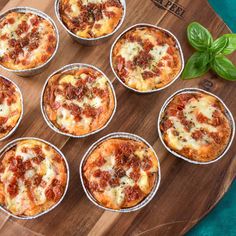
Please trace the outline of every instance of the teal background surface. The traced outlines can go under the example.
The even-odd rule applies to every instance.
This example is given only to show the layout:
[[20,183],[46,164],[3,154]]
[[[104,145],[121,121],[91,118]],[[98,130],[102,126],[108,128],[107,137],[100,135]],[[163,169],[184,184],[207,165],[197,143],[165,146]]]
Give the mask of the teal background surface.
[[[188,232],[187,236],[236,236],[236,181],[234,181],[231,186],[229,190],[223,198],[211,212],[204,218],[189,232]],[[224,21],[235,34],[236,32],[236,0],[209,0],[210,5],[212,6],[217,13]]]

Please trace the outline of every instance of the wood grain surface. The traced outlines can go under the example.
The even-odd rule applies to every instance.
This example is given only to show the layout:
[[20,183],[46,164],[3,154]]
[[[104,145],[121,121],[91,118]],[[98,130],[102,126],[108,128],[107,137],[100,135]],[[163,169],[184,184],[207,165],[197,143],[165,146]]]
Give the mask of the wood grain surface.
[[[142,22],[156,24],[173,32],[179,40],[183,49],[186,60],[193,51],[186,41],[186,28],[190,21],[198,21],[211,30],[214,37],[230,31],[205,0],[194,1],[184,0],[177,1],[186,9],[182,19],[166,10],[159,8],[150,0],[127,0],[127,16],[122,27],[115,36],[105,44],[93,47],[82,46],[73,41],[66,33],[56,19],[53,6],[53,0],[0,0],[0,7],[1,11],[17,6],[29,6],[37,8],[47,13],[55,20],[60,32],[60,46],[57,54],[51,65],[41,74],[28,78],[22,78],[1,69],[0,73],[14,80],[19,86],[23,92],[25,113],[22,122],[14,135],[6,141],[1,143],[0,148],[10,140],[24,136],[35,136],[51,142],[60,148],[67,158],[69,163],[71,172],[69,189],[64,201],[54,210],[48,214],[35,220],[26,221],[16,220],[0,211],[0,235],[51,235],[163,235],[183,235],[205,215],[211,210],[228,189],[236,173],[236,141],[223,159],[213,164],[204,166],[194,165],[176,158],[166,151],[161,143],[157,133],[156,124],[158,113],[163,103],[172,93],[181,88],[188,87],[200,87],[220,96],[235,116],[236,112],[235,99],[236,83],[220,80],[214,73],[209,73],[200,79],[185,81],[178,80],[168,88],[160,92],[146,95],[139,95],[129,91],[120,84],[114,77],[109,64],[109,53],[112,42],[121,31],[133,24]],[[162,178],[159,190],[151,203],[141,210],[131,213],[122,214],[107,212],[96,207],[88,200],[83,191],[79,178],[79,164],[82,157],[89,146],[99,138],[111,132],[122,131],[134,133],[141,136],[151,143],[159,156],[161,164]],[[49,74],[62,66],[74,62],[81,62],[93,64],[103,70],[113,82],[116,91],[118,102],[118,109],[110,125],[103,131],[88,138],[78,139],[69,138],[53,132],[46,124],[40,112],[39,100],[43,84]]]

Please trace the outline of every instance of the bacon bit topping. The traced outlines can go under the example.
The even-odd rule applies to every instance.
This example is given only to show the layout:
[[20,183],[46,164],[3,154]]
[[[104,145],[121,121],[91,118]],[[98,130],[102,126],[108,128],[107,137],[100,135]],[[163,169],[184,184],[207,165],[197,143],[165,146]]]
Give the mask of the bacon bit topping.
[[214,111],[212,117],[213,115],[213,119],[212,122],[211,122],[213,126],[218,126],[222,124],[222,119],[220,115],[219,111],[215,110],[217,111]]
[[191,121],[187,120],[183,112],[184,111],[179,111],[178,113],[178,117],[181,123],[184,127],[186,131],[190,131],[190,130],[194,125],[195,124]]
[[115,187],[120,185],[120,183],[119,178],[111,178],[113,179],[109,180],[109,183],[111,187]]
[[39,186],[42,180],[42,176],[37,174],[36,174],[34,178],[34,181],[33,182],[35,186]]
[[14,24],[15,23],[15,19],[13,18],[9,18],[8,21],[9,24]]
[[130,178],[132,178],[136,183],[138,181],[140,177],[140,173],[137,171],[132,172],[130,174]]
[[37,156],[33,158],[32,159],[33,162],[37,164],[40,164],[44,159],[44,157],[40,155]]
[[87,105],[87,107],[86,105],[83,111],[83,114],[88,117],[93,117],[93,118],[97,116],[98,114],[98,110],[95,108]]
[[213,139],[216,144],[220,144],[222,140],[222,139],[219,135],[218,133],[212,132],[211,131],[210,135]]
[[8,186],[7,189],[7,191],[12,199],[13,198],[18,194],[18,187],[17,180],[15,177]]
[[90,182],[89,185],[89,189],[90,187],[91,191],[97,191],[98,189],[98,183],[94,182]]
[[99,167],[103,166],[106,162],[106,161],[101,155],[95,162],[95,164]]
[[94,177],[100,177],[101,175],[101,170],[100,169],[96,169],[93,174]]
[[24,168],[26,170],[28,170],[32,168],[32,165],[30,160],[26,160],[28,161],[23,162]]
[[202,138],[203,136],[203,134],[201,130],[197,130],[193,132],[191,136],[193,139],[198,140]]
[[8,119],[7,117],[0,117],[0,125],[2,125],[6,123]]
[[154,45],[148,40],[147,39],[144,43],[144,46],[143,47],[146,52],[149,52],[152,48],[153,50]]
[[55,195],[52,189],[50,188],[45,191],[45,195],[48,200],[53,200],[55,197]]
[[11,159],[10,164],[9,171],[10,169],[13,173],[14,171],[14,176],[18,178],[22,177],[24,175],[25,171],[24,165],[22,160],[20,156],[16,156],[16,157]]
[[108,185],[108,182],[106,180],[102,179],[99,180],[99,185],[101,189],[105,189]]
[[165,132],[166,131],[174,125],[172,124],[171,120],[168,119],[164,121],[160,124],[162,125],[160,126],[162,131]]
[[153,165],[153,164],[150,158],[146,156],[145,156],[142,161],[141,164],[141,166],[144,171],[148,171]]
[[197,121],[200,123],[207,123],[208,119],[208,118],[201,113],[198,113],[196,117]]
[[154,73],[150,71],[144,71],[142,74],[143,79],[147,79],[155,77],[155,73]]
[[109,94],[108,90],[106,90],[98,88],[93,88],[93,93],[97,96],[101,97],[102,98],[107,98]]
[[54,35],[50,34],[49,36],[48,34],[48,41],[50,42],[54,42],[56,39]]
[[132,187],[131,186],[127,186],[124,190],[127,201],[129,202],[139,199],[141,195],[141,191],[139,187],[136,185]]
[[56,185],[53,189],[54,193],[54,196],[55,194],[54,200],[57,201],[61,198],[64,192],[64,190],[61,184]]
[[120,178],[126,175],[126,171],[120,167],[121,168],[116,168],[115,171],[115,176],[119,177]]
[[106,181],[109,181],[111,177],[111,174],[107,171],[101,171],[100,178]]
[[104,15],[108,17],[108,18],[112,18],[116,17],[116,13],[111,11],[104,11]]
[[2,163],[0,161],[0,173],[3,173],[5,169]]
[[33,24],[31,25],[37,26],[39,23],[39,18],[36,16],[32,18],[31,17],[30,22]]
[[[177,109],[173,107],[174,108],[170,107],[169,107],[166,112],[167,115],[170,116],[176,116],[178,112],[178,110]],[[184,108],[179,109],[181,110]]]
[[167,53],[171,55],[174,55],[175,51],[173,47],[171,46],[169,46],[167,50]]
[[135,57],[134,60],[135,65],[139,66],[144,68],[148,66],[150,61],[151,60],[153,59],[152,55],[144,51],[141,51],[138,56]]

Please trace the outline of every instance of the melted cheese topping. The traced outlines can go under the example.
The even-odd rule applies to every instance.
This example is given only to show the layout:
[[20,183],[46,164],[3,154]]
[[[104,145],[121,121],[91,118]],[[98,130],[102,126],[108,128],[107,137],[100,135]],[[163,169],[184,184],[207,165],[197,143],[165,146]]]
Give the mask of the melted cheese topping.
[[60,0],[60,14],[63,22],[70,31],[83,38],[96,38],[112,33],[118,25],[122,17],[123,13],[123,9],[122,5],[119,0],[114,1],[104,0],[84,0],[80,1],[70,0]]
[[0,164],[1,168],[0,175],[0,199],[3,199],[0,203],[5,209],[18,216],[31,216],[36,215],[52,207],[55,203],[59,201],[63,194],[66,184],[67,175],[64,161],[60,155],[50,146],[40,141],[32,140],[19,141],[19,142],[2,156]]
[[47,61],[51,57],[55,50],[56,44],[56,35],[53,27],[51,23],[41,17],[31,13],[11,12],[2,19],[0,23],[0,63],[4,66],[10,69],[19,70],[33,68],[37,67]]
[[[165,141],[168,145],[172,149],[183,155],[195,160],[206,161],[215,159],[224,148],[231,132],[229,122],[222,109],[215,97],[202,93],[197,93],[196,96],[191,94],[184,98],[185,95],[177,95],[170,104],[169,104],[164,116],[162,126],[164,138]],[[185,107],[181,110],[173,112],[178,107],[182,107],[182,103]],[[171,111],[174,115],[166,115]],[[170,125],[166,126],[167,122]]]
[[160,30],[153,27],[143,27],[139,26],[129,30],[121,36],[115,45],[112,52],[112,64],[117,74],[126,85],[139,91],[148,91],[163,87],[172,81],[181,70],[181,62],[180,53],[175,40],[172,36]]
[[2,138],[9,134],[12,130],[18,123],[21,115],[22,113],[22,104],[21,97],[20,93],[18,89],[14,84],[7,80],[2,77],[0,77],[0,138]]
[[87,159],[83,169],[83,174],[89,189],[95,198],[100,204],[113,209],[119,209],[133,206],[138,204],[144,197],[150,193],[157,177],[158,166],[156,157],[152,150],[143,143],[138,141],[122,139],[109,139],[100,144],[90,155]]
[[[49,119],[53,122],[54,125],[64,132],[75,135],[80,135],[88,133],[101,128],[107,123],[114,109],[114,97],[111,89],[106,77],[96,70],[88,68],[81,68],[81,69],[69,71],[55,75],[50,79],[45,90],[44,99],[45,110]],[[52,88],[57,87],[56,93]]]

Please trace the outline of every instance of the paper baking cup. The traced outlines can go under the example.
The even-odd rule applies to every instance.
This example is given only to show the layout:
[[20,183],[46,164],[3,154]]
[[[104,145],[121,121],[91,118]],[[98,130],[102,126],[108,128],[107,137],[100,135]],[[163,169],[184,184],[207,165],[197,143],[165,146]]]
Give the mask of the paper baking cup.
[[63,154],[57,147],[50,143],[44,140],[38,138],[32,137],[25,137],[23,138],[19,138],[14,140],[10,142],[6,145],[0,150],[0,158],[2,158],[2,155],[17,144],[17,142],[25,140],[35,140],[40,141],[50,146],[58,152],[63,159],[65,163],[67,174],[67,180],[64,193],[60,200],[57,203],[47,210],[40,213],[36,215],[32,216],[17,216],[13,214],[9,211],[0,205],[0,209],[11,216],[17,219],[28,220],[35,219],[51,211],[55,208],[61,203],[65,196],[68,188],[69,182],[69,177],[70,173],[69,170],[69,166],[65,157]]
[[39,16],[51,23],[54,29],[56,37],[56,47],[53,53],[49,59],[44,63],[34,68],[32,68],[20,70],[8,69],[10,68],[5,67],[0,64],[1,67],[6,70],[14,73],[20,76],[25,77],[32,76],[38,74],[44,70],[49,64],[53,59],[58,49],[59,43],[59,33],[56,25],[52,19],[48,15],[41,11],[40,10],[28,7],[14,7],[16,8],[12,8],[4,12],[0,15],[0,21],[8,14],[12,12],[31,13]]
[[0,137],[0,141],[2,141],[8,138],[9,137],[15,132],[19,125],[22,119],[24,111],[23,113],[23,98],[21,90],[19,88],[16,83],[2,75],[0,75],[0,77],[1,77],[10,82],[14,85],[17,91],[19,92],[21,101],[21,114],[15,126],[8,134],[1,138]]
[[122,25],[125,18],[126,12],[126,1],[124,0],[120,0],[121,5],[122,3],[123,9],[123,15],[119,23],[112,33],[100,37],[94,38],[83,38],[78,36],[74,33],[69,30],[63,22],[61,18],[59,8],[60,0],[56,0],[54,6],[55,13],[59,22],[60,22],[63,27],[72,38],[73,39],[79,43],[83,45],[90,46],[98,45],[103,43],[105,42],[115,34],[121,26]]
[[[116,133],[111,133],[99,139],[99,140],[92,144],[83,157],[80,164],[80,177],[83,188],[86,194],[90,201],[94,203],[97,206],[103,209],[108,211],[125,213],[139,210],[145,206],[152,200],[156,193],[159,187],[161,179],[161,175],[160,166],[159,160],[155,151],[149,143],[138,135],[122,132],[114,132]],[[113,209],[105,207],[99,204],[99,203],[93,196],[86,187],[84,182],[83,175],[83,168],[84,164],[91,153],[102,143],[107,140],[111,139],[112,138],[120,138],[131,139],[136,141],[140,141],[146,144],[153,152],[154,153],[158,163],[158,171],[156,180],[152,190],[147,197],[140,202],[140,203],[135,206],[118,210]]]
[[[144,23],[138,23],[140,24],[136,24],[128,28],[119,35],[114,42],[110,50],[110,65],[115,76],[122,85],[131,90],[135,92],[143,94],[157,92],[164,89],[168,87],[178,79],[182,72],[184,68],[184,59],[182,49],[180,44],[178,40],[174,34],[167,30],[158,26],[150,24]],[[113,58],[112,56],[113,50],[117,42],[121,39],[123,35],[132,29],[137,27],[150,27],[155,28],[161,31],[165,32],[175,39],[177,47],[178,51],[179,50],[181,61],[181,68],[179,72],[174,78],[171,82],[164,86],[160,88],[155,89],[146,91],[140,91],[129,86],[123,82],[116,72],[113,66]]]
[[[233,116],[230,111],[222,100],[217,96],[216,95],[199,88],[185,88],[177,91],[168,98],[163,105],[161,109],[158,117],[157,126],[159,136],[162,143],[167,150],[175,156],[191,163],[196,164],[201,164],[201,165],[213,163],[217,161],[223,157],[226,154],[230,147],[233,141],[235,133],[235,124]],[[212,96],[219,100],[224,107],[225,111],[225,113],[229,121],[231,128],[231,133],[229,141],[223,152],[215,159],[210,161],[204,162],[197,161],[189,159],[188,158],[177,153],[167,146],[162,137],[162,133],[160,129],[160,124],[164,114],[164,112],[168,105],[178,93],[179,94],[191,93],[193,92],[202,92],[204,93]]]
[[[81,63],[73,63],[75,64],[70,64],[65,66],[54,72],[48,77],[43,87],[43,90],[42,90],[40,103],[41,109],[42,114],[48,126],[56,132],[60,134],[75,138],[81,138],[89,136],[99,132],[107,127],[111,121],[116,111],[117,105],[117,101],[115,91],[113,86],[111,82],[108,78],[101,70],[96,67],[92,65]],[[44,104],[43,99],[44,93],[49,80],[52,76],[58,73],[64,72],[75,69],[84,68],[91,68],[98,71],[99,72],[106,78],[111,88],[113,94],[114,100],[114,108],[112,113],[109,119],[105,125],[99,129],[83,135],[75,135],[64,132],[63,132],[56,127],[49,119],[44,108]]]

